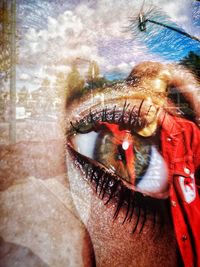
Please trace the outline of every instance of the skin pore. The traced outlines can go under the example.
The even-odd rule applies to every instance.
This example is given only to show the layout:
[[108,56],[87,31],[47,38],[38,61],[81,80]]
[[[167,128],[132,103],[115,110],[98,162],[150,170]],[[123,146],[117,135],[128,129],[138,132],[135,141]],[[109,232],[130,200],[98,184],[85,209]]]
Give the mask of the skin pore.
[[[142,223],[143,213],[134,234],[133,229],[138,217],[136,212],[130,221],[123,222],[126,213],[126,209],[122,207],[116,219],[113,221],[113,216],[116,210],[116,203],[114,199],[105,205],[106,199],[101,200],[93,189],[91,184],[87,182],[83,174],[72,162],[71,156],[67,150],[66,160],[68,171],[68,177],[74,203],[78,213],[89,233],[94,251],[96,266],[171,266],[181,266],[179,260],[178,251],[170,215],[168,203],[161,208],[164,212],[164,224],[160,219],[158,215],[155,226],[153,222],[153,214],[147,216],[145,224],[142,231],[140,233],[140,227]],[[146,127],[137,131],[141,136],[148,137],[156,130],[158,122],[158,113],[166,101],[163,99],[158,99],[152,96],[146,97],[145,93],[138,92],[128,85],[117,88],[110,88],[104,89],[104,101],[99,101],[98,95],[100,91],[94,91],[92,101],[90,94],[86,95],[81,99],[76,101],[67,107],[67,125],[70,125],[70,121],[74,121],[79,120],[89,113],[90,110],[113,107],[113,103],[118,107],[123,108],[125,99],[132,106],[140,107],[142,100],[141,116],[145,117],[146,122]],[[140,87],[143,88],[147,85],[158,89],[160,93],[166,92],[166,82],[159,78],[146,81],[140,83]]]

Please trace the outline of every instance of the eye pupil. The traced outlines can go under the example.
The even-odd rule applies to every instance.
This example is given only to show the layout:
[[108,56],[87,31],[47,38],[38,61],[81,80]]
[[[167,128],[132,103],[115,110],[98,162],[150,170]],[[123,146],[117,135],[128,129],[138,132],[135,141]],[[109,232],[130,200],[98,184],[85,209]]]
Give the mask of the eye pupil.
[[118,145],[118,148],[117,159],[125,163],[126,163],[126,161],[125,150],[124,150],[122,145],[120,145],[122,144]]

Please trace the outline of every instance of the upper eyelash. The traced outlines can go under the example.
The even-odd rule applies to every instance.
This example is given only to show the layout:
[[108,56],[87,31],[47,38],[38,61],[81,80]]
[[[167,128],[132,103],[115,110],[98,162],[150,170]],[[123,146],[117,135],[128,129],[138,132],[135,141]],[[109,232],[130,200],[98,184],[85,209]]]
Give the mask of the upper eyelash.
[[[95,185],[95,188],[93,187],[98,195],[102,200],[106,197],[107,201],[103,204],[107,205],[113,198],[118,202],[112,219],[116,219],[121,209],[125,209],[125,215],[122,224],[126,222],[131,222],[134,214],[137,218],[132,231],[133,234],[140,226],[139,233],[141,233],[146,222],[148,214],[152,214],[152,230],[155,229],[152,234],[156,232],[159,234],[155,236],[160,236],[161,231],[164,227],[166,216],[164,207],[166,206],[168,200],[158,199],[146,196],[138,192],[134,192],[124,185],[119,177],[113,173],[112,174],[102,168],[97,164],[92,164],[92,160],[79,153],[72,148],[71,145],[68,145],[69,151],[75,160],[75,164],[82,170],[85,175],[86,180]],[[141,115],[141,110],[144,100],[141,100],[140,106],[136,110],[136,106],[130,106],[130,104],[125,101],[122,109],[117,110],[116,104],[111,110],[106,107],[101,110],[95,111],[90,110],[89,114],[79,121],[74,124],[71,122],[72,130],[78,133],[83,134],[91,131],[96,128],[98,122],[105,122],[117,124],[121,127],[126,128],[132,132],[138,127],[145,127],[145,122]],[[88,125],[91,126],[86,130],[82,130],[81,128]],[[147,114],[151,108],[150,104],[146,114]],[[154,225],[157,225],[156,229]]]
[[[81,127],[88,126],[86,125],[92,124],[94,127],[97,122],[103,122],[114,123],[132,130],[135,129],[145,126],[145,122],[142,117],[141,114],[141,110],[144,100],[145,99],[142,99],[139,107],[137,110],[135,105],[131,107],[130,104],[125,101],[122,110],[117,110],[116,104],[111,110],[106,107],[99,111],[92,112],[92,110],[90,110],[89,115],[87,115],[83,118],[81,120],[77,121],[74,123],[71,121],[70,123],[72,127],[72,129],[76,131],[78,133],[87,133],[87,131],[81,129]],[[147,115],[151,107],[151,106],[150,106],[147,112]],[[91,127],[90,129],[88,131],[91,131]]]
[[86,180],[90,183],[97,194],[102,200],[107,199],[104,204],[107,205],[111,200],[115,199],[117,203],[115,212],[113,216],[113,220],[117,218],[122,207],[125,211],[125,215],[122,224],[132,221],[133,215],[138,216],[134,224],[132,232],[133,233],[137,230],[140,224],[139,234],[143,229],[147,219],[148,214],[151,214],[153,216],[152,221],[152,228],[153,230],[156,224],[160,226],[158,230],[159,234],[165,222],[164,209],[167,200],[160,199],[156,199],[148,196],[143,196],[140,192],[135,192],[124,186],[120,178],[116,175],[108,172],[105,168],[101,167],[97,164],[92,163],[92,160],[74,150],[69,144],[68,149],[70,153],[74,159],[75,164],[84,174]]

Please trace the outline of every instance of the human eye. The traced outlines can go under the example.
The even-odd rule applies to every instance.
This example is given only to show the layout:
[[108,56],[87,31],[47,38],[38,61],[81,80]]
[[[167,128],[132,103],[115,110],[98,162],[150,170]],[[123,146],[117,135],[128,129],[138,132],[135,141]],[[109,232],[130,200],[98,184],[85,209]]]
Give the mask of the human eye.
[[164,216],[163,211],[163,207],[168,200],[168,194],[167,167],[164,160],[159,151],[159,142],[155,142],[155,137],[146,138],[137,133],[148,123],[146,119],[151,108],[151,105],[144,108],[144,99],[134,99],[129,102],[127,100],[119,101],[114,101],[118,104],[108,103],[102,107],[96,105],[80,115],[78,120],[70,120],[71,126],[68,131],[67,136],[67,148],[74,164],[83,178],[90,185],[97,196],[107,205],[111,202],[115,204],[116,208],[113,217],[117,218],[120,210],[124,210],[124,216],[123,223],[132,220],[135,214],[138,219],[134,222],[133,233],[137,228],[141,219],[140,230],[141,233],[148,216],[153,223],[163,222]]

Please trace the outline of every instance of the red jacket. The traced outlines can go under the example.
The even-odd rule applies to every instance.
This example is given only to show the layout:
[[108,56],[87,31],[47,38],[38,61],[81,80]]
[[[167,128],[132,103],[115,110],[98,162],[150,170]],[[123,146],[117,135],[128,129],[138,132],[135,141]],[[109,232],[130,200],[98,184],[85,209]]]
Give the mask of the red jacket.
[[[178,117],[172,116],[166,113],[162,113],[159,117],[159,121],[161,128],[161,147],[162,155],[168,166],[169,177],[168,178],[170,187],[169,191],[171,204],[171,210],[174,226],[177,241],[182,258],[185,267],[200,266],[200,198],[198,194],[195,178],[195,173],[200,166],[200,129],[192,122]],[[120,131],[119,126],[106,123],[104,123],[121,141],[126,133],[126,131]],[[126,150],[128,161],[131,165],[130,169],[132,168],[131,159],[134,156],[128,152],[133,149],[131,145],[130,148]]]
[[200,199],[197,188],[195,178],[195,173],[200,166],[200,131],[195,124],[187,120],[169,115],[168,113],[160,116],[161,132],[161,144],[162,154],[168,165],[169,171],[170,195],[171,205],[171,209],[173,220],[176,237],[184,265],[184,266],[189,267],[196,266],[200,267]]

